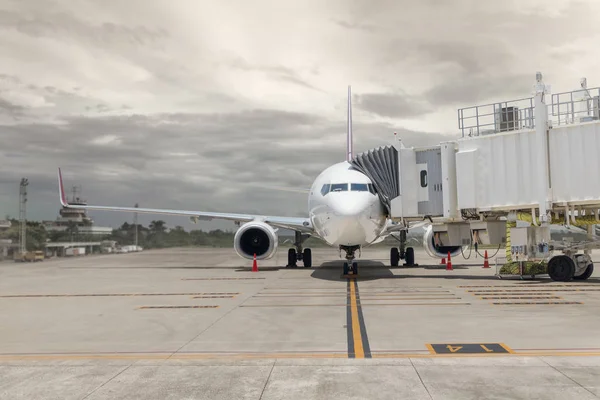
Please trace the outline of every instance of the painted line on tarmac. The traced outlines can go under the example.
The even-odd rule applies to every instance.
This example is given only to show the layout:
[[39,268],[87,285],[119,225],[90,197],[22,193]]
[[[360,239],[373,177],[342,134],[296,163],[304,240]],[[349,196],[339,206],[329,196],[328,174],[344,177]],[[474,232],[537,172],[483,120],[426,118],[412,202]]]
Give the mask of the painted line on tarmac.
[[528,296],[550,296],[558,294],[556,291],[550,292],[533,291],[525,292],[514,292],[510,291],[504,292],[499,292],[493,291],[495,292],[470,292],[469,294],[476,296],[507,296],[505,295],[513,296],[517,296],[521,295]]
[[5,295],[0,295],[0,298],[38,298],[61,297],[112,297],[157,296],[190,296],[213,295],[238,295],[241,293],[221,292],[207,292],[203,293],[201,292],[195,293],[130,293],[98,294],[42,294],[38,295],[34,294]]
[[[336,290],[338,291],[343,290],[338,287],[320,287],[316,286],[308,287],[298,287],[295,286],[291,287],[267,287],[262,290],[299,290],[297,289],[304,290]],[[396,286],[385,286],[381,287],[369,286],[370,287],[363,288],[363,290],[380,289],[403,289]],[[429,289],[438,289],[443,288],[440,286],[433,287],[422,287],[414,288],[414,290]],[[446,291],[448,290],[443,290]]]
[[[564,292],[600,292],[600,289],[565,289],[557,288],[559,289],[554,289],[532,290],[525,292],[528,293],[546,293],[551,292],[549,293]],[[519,290],[468,290],[467,292],[472,294],[479,293],[493,294],[494,293],[519,293],[523,292],[523,289]]]
[[500,354],[514,354],[513,350],[503,343],[442,343],[433,344],[427,343],[426,346],[429,350],[431,354]]
[[215,278],[183,278],[180,280],[187,281],[192,281],[213,280],[263,280],[267,278],[262,277],[249,277],[245,278],[237,277],[217,277]]
[[348,358],[371,358],[371,353],[361,305],[357,281],[354,279],[349,279],[347,282],[347,288],[349,295],[347,301],[347,316],[348,348]]
[[347,353],[341,353],[174,353],[139,353],[129,354],[125,353],[103,354],[62,354],[8,355],[0,355],[0,363],[6,361],[53,361],[76,360],[161,360],[167,361],[174,360],[199,360],[222,359],[226,360],[233,359],[272,359],[281,358],[318,359],[347,358]]
[[[252,297],[261,297],[265,298],[274,297],[272,298],[281,297],[347,297],[350,295],[346,293],[309,293],[303,292],[305,293],[258,293]],[[383,293],[371,292],[367,292],[362,294],[365,296],[379,297],[402,296],[425,296],[430,297],[438,296],[436,297],[449,296],[457,296],[450,293],[438,293],[416,292],[387,292]]]
[[[295,303],[293,304],[261,304],[255,305],[249,304],[241,305],[238,307],[245,308],[266,308],[289,307],[345,307],[349,310],[353,307],[349,304],[334,304],[330,303],[318,304],[299,304]],[[391,303],[385,304],[377,303],[373,304],[360,302],[360,307],[374,307],[397,306],[456,306],[471,305],[471,303]],[[372,300],[365,300],[368,301],[374,301]],[[350,303],[350,298],[348,300]]]
[[582,305],[585,303],[581,302],[572,302],[567,301],[563,302],[494,302],[490,304],[497,305]]
[[546,300],[559,299],[563,299],[562,297],[558,296],[483,296],[479,298],[485,300]]
[[549,284],[542,286],[539,284],[515,284],[513,285],[470,285],[456,286],[459,288],[517,288],[524,287],[528,288],[549,289],[557,287],[600,287],[600,285],[596,284]]
[[[244,359],[327,359],[348,358],[347,352],[329,353],[325,352],[319,353],[315,352],[265,353],[171,353],[129,353],[124,352],[120,353],[98,353],[34,354],[0,354],[0,362],[31,361],[106,360],[160,360],[164,361],[179,360],[205,360],[218,359],[223,360]],[[371,358],[388,359],[429,358],[470,358],[513,357],[600,357],[600,351],[581,351],[577,349],[573,351],[549,350],[543,350],[517,351],[513,349],[512,353],[449,353],[444,354],[412,353],[388,351],[375,351],[371,353]]]
[[136,308],[138,309],[210,309],[219,308],[219,306],[217,305],[187,305],[183,306],[142,306]]
[[[366,295],[361,297],[362,300],[368,300],[366,299],[383,301],[386,300],[455,300],[460,299],[460,297],[452,296],[440,296],[436,297],[430,296],[421,296],[423,297],[409,296],[398,295],[392,296],[380,296]],[[338,299],[343,299],[348,297],[340,294],[335,296],[331,295],[300,296],[294,295],[286,296],[282,295],[278,296],[252,296],[253,299],[278,299],[282,298],[301,299],[331,298]]]

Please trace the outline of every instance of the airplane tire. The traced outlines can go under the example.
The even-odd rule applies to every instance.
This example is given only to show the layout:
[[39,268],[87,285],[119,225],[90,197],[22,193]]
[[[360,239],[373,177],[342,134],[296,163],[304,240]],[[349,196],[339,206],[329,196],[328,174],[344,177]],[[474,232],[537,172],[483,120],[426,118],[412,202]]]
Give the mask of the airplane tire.
[[593,263],[590,263],[586,269],[584,273],[578,276],[574,276],[573,279],[576,280],[586,280],[592,275],[594,270],[594,266]]
[[560,255],[554,257],[549,260],[548,265],[548,273],[551,279],[555,281],[567,282],[573,279],[575,270],[575,264],[573,260],[568,256],[564,255]]
[[309,248],[305,248],[303,254],[303,261],[304,267],[309,268],[313,267],[312,266],[312,256],[311,249]]
[[408,266],[413,266],[414,264],[414,248],[410,247],[408,247],[407,249],[406,247],[406,252],[405,257],[407,267]]
[[352,265],[352,271],[354,275],[357,275],[358,273],[358,264],[357,262],[353,262]]
[[345,262],[343,265],[343,275],[348,275],[349,271],[348,263]]
[[297,264],[297,254],[295,249],[291,248],[288,251],[288,262],[287,267],[295,267]]
[[396,247],[390,249],[390,263],[391,267],[396,267],[399,265],[400,255],[398,248],[394,248]]

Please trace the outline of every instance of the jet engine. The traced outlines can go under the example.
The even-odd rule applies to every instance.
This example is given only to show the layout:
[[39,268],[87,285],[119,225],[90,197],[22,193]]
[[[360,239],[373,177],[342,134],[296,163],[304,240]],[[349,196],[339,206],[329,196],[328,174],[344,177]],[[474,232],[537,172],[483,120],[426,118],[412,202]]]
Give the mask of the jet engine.
[[264,222],[258,221],[252,221],[244,224],[238,229],[234,237],[234,249],[239,256],[248,259],[253,259],[255,253],[257,259],[270,259],[275,253],[278,246],[278,237],[274,228]]
[[423,245],[426,251],[431,257],[438,258],[446,258],[449,251],[452,257],[458,256],[461,252],[461,246],[442,246],[436,247],[434,240],[433,231],[433,226],[429,225],[426,229],[423,239]]

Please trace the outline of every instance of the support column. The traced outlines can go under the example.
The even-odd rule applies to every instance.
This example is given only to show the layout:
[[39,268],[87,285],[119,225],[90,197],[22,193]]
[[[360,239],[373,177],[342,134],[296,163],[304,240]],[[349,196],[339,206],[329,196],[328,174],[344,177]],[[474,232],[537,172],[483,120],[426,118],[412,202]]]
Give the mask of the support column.
[[549,177],[548,148],[548,118],[547,109],[545,101],[546,87],[542,80],[542,75],[539,71],[536,75],[535,96],[535,107],[534,111],[535,115],[536,151],[536,163],[538,167],[535,179],[537,183],[537,194],[539,205],[540,222],[542,226],[547,224],[547,212],[548,190],[550,186]]

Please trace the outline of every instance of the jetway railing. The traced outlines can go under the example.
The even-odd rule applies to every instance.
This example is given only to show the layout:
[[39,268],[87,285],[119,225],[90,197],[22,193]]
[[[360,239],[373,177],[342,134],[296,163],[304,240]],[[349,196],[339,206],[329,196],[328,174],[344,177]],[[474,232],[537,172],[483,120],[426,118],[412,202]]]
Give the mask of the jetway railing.
[[492,103],[458,109],[458,123],[463,137],[468,136],[477,136],[521,129],[534,128],[534,97],[528,97],[509,101]]
[[[534,98],[530,97],[502,102],[492,103],[458,109],[458,126],[463,138],[524,129],[535,129],[535,113]],[[553,126],[578,123],[600,119],[600,87],[594,88],[584,88],[572,91],[553,94],[547,101],[548,119]]]
[[599,108],[600,91],[600,87],[588,89],[584,88],[574,91],[552,94],[551,104],[548,105],[550,109],[549,116],[551,118],[553,125],[561,125],[578,123],[593,120],[597,120],[600,116]]

